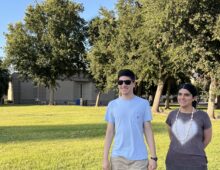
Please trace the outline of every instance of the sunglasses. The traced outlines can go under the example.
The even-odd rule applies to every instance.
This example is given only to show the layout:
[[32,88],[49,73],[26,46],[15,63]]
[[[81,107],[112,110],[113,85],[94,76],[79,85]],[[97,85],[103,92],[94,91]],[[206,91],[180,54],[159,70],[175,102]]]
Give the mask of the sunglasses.
[[118,85],[123,85],[121,84],[125,83],[125,85],[130,85],[132,81],[130,80],[118,80]]

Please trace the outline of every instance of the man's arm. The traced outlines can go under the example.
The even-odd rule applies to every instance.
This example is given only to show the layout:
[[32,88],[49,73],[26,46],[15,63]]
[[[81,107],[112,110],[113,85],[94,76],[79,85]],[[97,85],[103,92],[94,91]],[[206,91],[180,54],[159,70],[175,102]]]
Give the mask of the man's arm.
[[[151,157],[157,157],[156,155],[156,151],[155,142],[152,129],[151,122],[145,122],[144,125],[144,131],[145,137],[148,145],[148,149],[149,147]],[[149,159],[149,169],[152,170],[156,169],[157,165],[157,162],[155,160]]]
[[112,123],[108,123],[107,126],[105,139],[104,148],[103,163],[103,170],[110,170],[110,164],[108,158],[109,152],[112,142],[114,135],[114,125]]

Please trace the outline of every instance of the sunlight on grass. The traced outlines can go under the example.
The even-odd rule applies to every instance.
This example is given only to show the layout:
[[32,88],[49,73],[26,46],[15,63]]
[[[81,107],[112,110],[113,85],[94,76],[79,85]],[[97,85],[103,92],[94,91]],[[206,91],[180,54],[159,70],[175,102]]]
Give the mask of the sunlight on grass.
[[[1,155],[0,160],[0,169],[9,170],[16,170],[20,169],[25,170],[58,170],[62,169],[73,170],[101,170],[103,146],[106,124],[104,120],[105,107],[101,107],[97,108],[93,107],[67,106],[10,106],[0,106],[0,151]],[[166,116],[165,114],[161,115],[154,115],[153,126],[159,160],[158,170],[165,170],[164,166],[164,162],[169,143],[165,122]],[[210,170],[220,170],[220,146],[220,132],[219,121],[213,120],[213,139],[211,145],[207,147],[207,152]]]

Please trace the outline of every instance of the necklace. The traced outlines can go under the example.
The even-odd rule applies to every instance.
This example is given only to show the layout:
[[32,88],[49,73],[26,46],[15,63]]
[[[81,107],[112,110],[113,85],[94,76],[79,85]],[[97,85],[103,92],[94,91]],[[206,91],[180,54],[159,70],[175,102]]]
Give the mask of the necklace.
[[[184,137],[182,139],[180,136],[177,129],[177,122],[180,110],[180,108],[178,111],[176,115],[176,118],[174,124],[175,122],[175,126],[176,134],[179,140],[183,142],[187,140],[185,139],[187,139],[192,125],[193,117],[195,110],[194,108],[193,108],[190,120],[188,121],[190,121],[188,129],[186,132]],[[186,127],[185,129],[187,129]]]

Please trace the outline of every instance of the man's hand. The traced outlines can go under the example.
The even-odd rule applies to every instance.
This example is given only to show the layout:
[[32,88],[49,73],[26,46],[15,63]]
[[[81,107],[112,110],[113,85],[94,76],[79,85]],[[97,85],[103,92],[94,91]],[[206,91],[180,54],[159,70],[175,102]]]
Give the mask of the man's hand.
[[103,160],[103,170],[110,170],[110,165],[109,160]]
[[155,160],[149,159],[149,161],[148,170],[155,170],[157,167],[157,162]]

